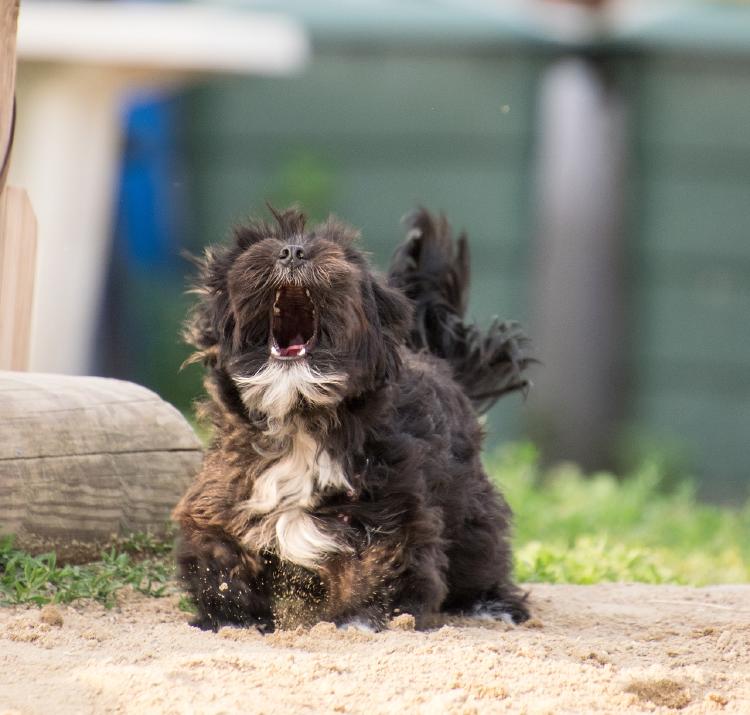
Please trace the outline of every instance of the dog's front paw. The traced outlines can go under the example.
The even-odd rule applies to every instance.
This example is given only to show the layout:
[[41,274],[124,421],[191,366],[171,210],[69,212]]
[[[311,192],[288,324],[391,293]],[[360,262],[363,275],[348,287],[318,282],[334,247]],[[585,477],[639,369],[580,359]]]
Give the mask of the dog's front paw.
[[200,630],[217,632],[222,624],[213,618],[205,615],[194,617],[189,622],[190,626],[200,629]]
[[494,620],[501,621],[510,625],[517,625],[527,621],[530,617],[530,613],[526,601],[526,596],[492,599],[483,599],[475,603],[466,613],[469,617],[484,620]]
[[337,625],[337,629],[344,631],[356,631],[368,633],[375,633],[380,631],[383,629],[368,619],[359,618],[355,618],[341,623]]
[[365,633],[377,633],[382,631],[386,628],[387,620],[384,613],[378,608],[370,608],[359,611],[354,615],[350,613],[345,615],[342,614],[339,618],[335,619],[335,624],[339,630],[348,631],[357,631]]
[[227,627],[232,628],[254,628],[262,635],[272,633],[275,629],[273,621],[262,619],[250,619],[237,621],[218,619],[208,615],[200,615],[189,621],[189,625],[201,630],[217,632],[223,628]]

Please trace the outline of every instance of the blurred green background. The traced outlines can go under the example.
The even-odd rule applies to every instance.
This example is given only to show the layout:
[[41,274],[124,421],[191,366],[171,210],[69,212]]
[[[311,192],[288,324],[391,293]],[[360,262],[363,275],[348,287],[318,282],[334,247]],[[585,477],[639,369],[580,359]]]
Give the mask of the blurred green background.
[[[626,108],[626,160],[620,195],[624,211],[618,226],[622,251],[616,271],[623,284],[618,368],[612,386],[622,397],[612,418],[615,437],[603,462],[586,465],[627,470],[647,455],[656,456],[667,473],[696,475],[702,495],[721,501],[741,502],[748,495],[750,452],[750,104],[750,8],[740,3],[651,3],[670,12],[644,12],[633,21],[613,21],[604,35],[551,32],[543,13],[521,15],[503,3],[278,3],[241,3],[243,7],[286,11],[301,21],[312,37],[312,59],[302,74],[287,78],[230,78],[208,81],[173,94],[134,96],[123,114],[127,128],[115,245],[101,323],[97,372],[143,382],[187,412],[200,392],[200,369],[177,370],[188,352],[178,335],[189,300],[182,292],[190,267],[177,256],[227,238],[232,224],[263,209],[265,199],[281,206],[297,201],[316,219],[333,211],[362,230],[364,245],[382,268],[402,235],[398,219],[417,203],[446,212],[456,229],[466,229],[471,239],[473,276],[470,316],[484,324],[495,314],[525,322],[534,338],[537,313],[534,277],[539,259],[539,147],[544,143],[538,109],[544,78],[555,64],[573,57],[590,66]],[[566,404],[536,406],[534,392],[526,404],[512,396],[490,414],[488,444],[533,435],[545,459],[587,459],[561,451],[538,425],[545,421],[565,424]],[[535,373],[536,395],[551,394],[543,366]],[[582,164],[596,164],[598,156],[581,156]],[[596,329],[589,350],[597,352]]]

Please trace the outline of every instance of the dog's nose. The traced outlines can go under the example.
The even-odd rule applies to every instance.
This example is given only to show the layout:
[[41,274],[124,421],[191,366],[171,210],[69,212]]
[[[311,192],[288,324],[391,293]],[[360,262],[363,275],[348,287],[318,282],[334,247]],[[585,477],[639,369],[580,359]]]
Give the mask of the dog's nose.
[[302,261],[305,259],[305,255],[303,247],[299,245],[289,245],[282,248],[279,254],[279,262],[285,265],[292,265],[293,263]]

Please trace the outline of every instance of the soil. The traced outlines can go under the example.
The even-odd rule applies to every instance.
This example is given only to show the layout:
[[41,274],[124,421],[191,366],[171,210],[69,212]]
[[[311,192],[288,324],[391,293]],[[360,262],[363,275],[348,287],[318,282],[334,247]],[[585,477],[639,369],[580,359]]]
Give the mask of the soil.
[[0,609],[0,714],[112,713],[281,714],[288,713],[555,713],[750,713],[750,585],[697,588],[612,584],[591,586],[533,585],[530,590],[535,617],[522,627],[492,622],[449,619],[427,631],[415,631],[413,619],[402,614],[386,632],[341,631],[329,623],[262,636],[253,630],[223,629],[218,634],[202,632],[187,626],[188,616],[177,608],[178,595],[153,600],[130,593],[110,612],[96,604]]

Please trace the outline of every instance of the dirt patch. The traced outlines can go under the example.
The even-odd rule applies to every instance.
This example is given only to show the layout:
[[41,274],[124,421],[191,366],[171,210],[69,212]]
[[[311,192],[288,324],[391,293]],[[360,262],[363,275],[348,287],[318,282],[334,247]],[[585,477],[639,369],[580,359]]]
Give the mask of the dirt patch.
[[635,694],[640,700],[674,709],[683,709],[691,702],[690,692],[679,683],[669,679],[662,678],[655,680],[634,680],[625,688],[625,692]]
[[63,623],[63,617],[59,609],[53,605],[46,605],[40,609],[40,621],[48,625],[53,626],[62,627]]
[[635,585],[532,586],[533,622],[525,628],[465,619],[440,621],[429,631],[416,631],[406,614],[394,619],[388,631],[377,634],[354,630],[341,631],[326,623],[263,637],[253,630],[222,629],[218,634],[201,632],[186,625],[187,616],[177,609],[177,596],[152,600],[131,594],[110,612],[95,604],[59,607],[55,611],[21,608],[0,608],[0,713],[135,713],[319,713],[556,713],[606,712],[651,713],[750,713],[750,586],[697,589]]

